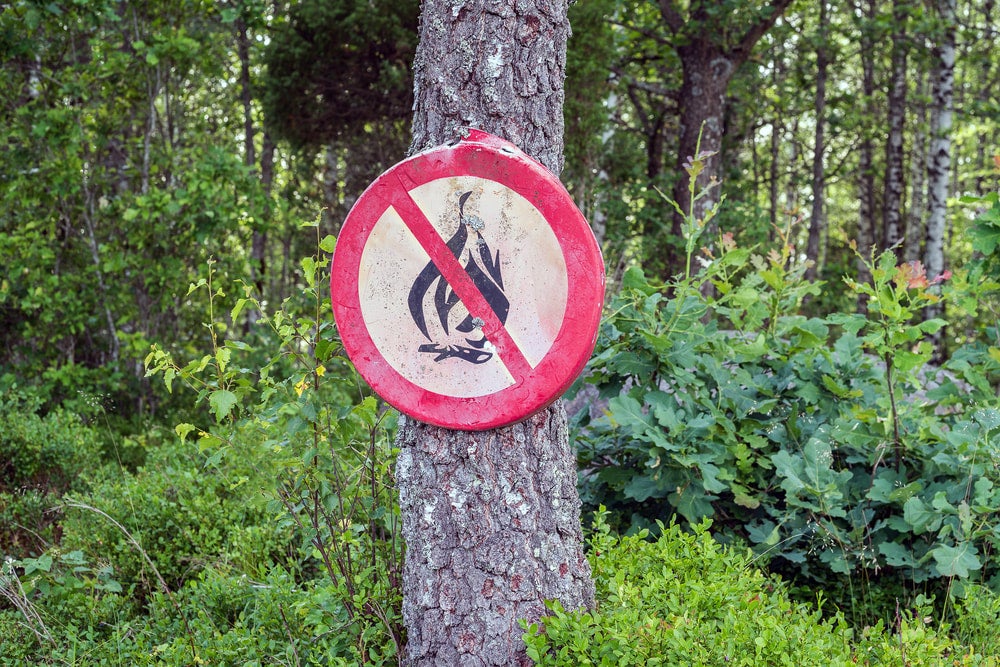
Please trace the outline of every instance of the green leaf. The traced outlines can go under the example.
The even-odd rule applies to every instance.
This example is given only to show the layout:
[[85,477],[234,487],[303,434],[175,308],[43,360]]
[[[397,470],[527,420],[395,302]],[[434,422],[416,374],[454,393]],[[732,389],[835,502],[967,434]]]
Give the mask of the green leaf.
[[623,493],[628,497],[640,502],[644,501],[651,497],[660,498],[665,496],[667,490],[662,483],[659,478],[654,478],[648,475],[637,475],[623,488]]
[[993,408],[981,408],[973,412],[973,419],[981,425],[986,432],[989,432],[996,428],[1000,427],[1000,410]]
[[249,299],[243,298],[239,298],[233,308],[231,312],[231,319],[235,322],[238,318]]
[[676,399],[667,393],[660,391],[654,391],[646,395],[645,400],[650,407],[658,423],[665,428],[671,431],[676,429],[681,425],[676,411],[677,405]]
[[312,288],[315,284],[316,262],[313,257],[303,257],[300,262],[300,264],[303,270],[303,275],[308,285]]
[[22,560],[21,563],[24,568],[24,575],[26,576],[31,574],[36,571],[50,572],[53,561],[52,556],[46,553],[36,558],[27,558]]
[[643,413],[642,406],[638,401],[629,396],[618,396],[610,400],[608,405],[610,412],[610,417],[619,425],[633,428],[637,433],[641,433],[644,429],[650,425],[650,419],[648,415]]
[[929,509],[919,496],[913,496],[904,503],[904,508],[903,519],[908,525],[912,527],[914,533],[919,535],[925,532],[934,532],[940,527],[941,519],[940,515]]
[[924,321],[918,325],[920,330],[924,333],[929,334],[933,334],[940,330],[943,327],[947,325],[947,321],[939,318],[933,318]]
[[216,416],[216,419],[221,422],[227,417],[238,400],[236,396],[233,392],[226,390],[218,390],[211,393],[209,400],[210,405]]
[[694,483],[685,488],[669,495],[669,499],[675,506],[680,514],[691,523],[698,523],[705,517],[714,515],[714,509],[711,503],[715,496],[709,496]]
[[921,367],[930,359],[931,353],[929,350],[926,352],[913,352],[906,350],[896,349],[893,354],[893,358],[896,369],[902,372],[906,372]]
[[180,423],[175,426],[175,433],[179,436],[182,443],[185,442],[186,438],[192,431],[196,430],[196,428],[193,424],[187,423]]
[[782,450],[771,456],[771,460],[775,467],[776,473],[783,478],[781,485],[787,493],[794,494],[805,488],[805,484],[800,477],[800,472],[802,464],[802,459],[798,456],[793,457],[789,452]]
[[905,546],[894,542],[883,542],[879,545],[878,550],[885,558],[888,565],[895,567],[915,567],[917,563],[912,554]]
[[940,545],[929,551],[934,558],[939,573],[946,577],[957,576],[961,578],[967,578],[970,571],[979,571],[982,566],[977,554],[976,547],[970,542],[962,542],[955,546]]
[[622,286],[623,290],[633,289],[649,295],[657,290],[649,284],[642,269],[637,266],[631,266],[626,271],[622,279]]
[[321,250],[332,253],[334,251],[336,243],[336,237],[332,235],[326,235],[320,242],[319,246]]

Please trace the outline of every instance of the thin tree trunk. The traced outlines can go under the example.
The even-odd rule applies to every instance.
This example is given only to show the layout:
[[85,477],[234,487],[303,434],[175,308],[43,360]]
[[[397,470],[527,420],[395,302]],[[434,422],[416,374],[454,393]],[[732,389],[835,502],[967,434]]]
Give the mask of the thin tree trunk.
[[[873,247],[880,244],[880,240],[876,236],[875,213],[874,160],[874,148],[870,130],[865,124],[861,128],[862,137],[859,145],[858,186],[859,210],[857,236],[857,247],[862,258],[867,257]],[[874,77],[874,41],[871,36],[875,0],[868,0],[859,11],[866,23],[861,29],[860,48],[862,71],[863,115],[865,119],[872,119],[874,115],[875,82]],[[867,264],[860,258],[857,263],[857,281],[865,284],[872,278]],[[866,299],[860,294],[858,300],[858,312],[866,312]]]
[[784,210],[787,216],[797,217],[799,213],[798,197],[799,193],[798,184],[800,149],[798,138],[799,120],[797,116],[793,121],[789,134],[790,153],[788,163],[788,176],[785,182],[784,205]]
[[[930,130],[931,144],[928,166],[928,220],[925,250],[925,264],[927,272],[933,278],[944,271],[944,241],[946,226],[947,201],[951,146],[950,137],[952,124],[953,94],[956,39],[955,0],[937,0],[935,7],[941,21],[941,36],[933,51],[934,56],[932,117]],[[926,317],[938,317],[942,311],[939,303],[927,309]],[[933,341],[940,348],[940,338]]]
[[805,276],[807,280],[815,280],[819,271],[820,247],[820,239],[825,228],[824,209],[825,197],[824,193],[825,177],[824,169],[826,85],[829,56],[827,46],[827,32],[829,28],[827,17],[827,0],[820,0],[818,33],[816,89],[814,106],[816,121],[812,170],[812,203],[806,253],[807,259],[812,262],[807,268]]
[[[779,207],[778,196],[780,180],[780,161],[781,139],[784,132],[784,128],[779,111],[775,108],[775,116],[771,124],[770,148],[769,185],[769,240],[774,240],[779,216]],[[772,63],[772,82],[777,90],[780,78],[784,73],[784,66],[783,49],[777,44],[774,50],[774,57]]]
[[775,119],[771,126],[770,147],[769,188],[769,218],[770,224],[769,239],[773,240],[777,227],[780,207],[778,197],[780,178],[780,155],[781,139],[784,129],[779,120]]
[[[266,200],[270,200],[270,193],[273,177],[273,162],[274,144],[266,134],[263,141],[260,168],[258,169],[255,143],[256,133],[253,117],[253,93],[251,79],[250,56],[250,40],[246,23],[243,18],[238,18],[235,23],[237,43],[237,51],[240,64],[241,101],[243,109],[244,123],[244,163],[251,171],[259,174]],[[266,254],[267,238],[266,227],[270,213],[269,204],[265,203],[264,216],[256,221],[252,232],[250,260],[251,276],[260,298],[265,298],[266,275]],[[254,311],[248,319],[247,326],[252,325],[257,317]]]
[[252,112],[252,95],[249,56],[249,39],[246,25],[243,19],[239,18],[236,22],[238,56],[240,64],[241,101],[243,106],[244,122],[244,139],[245,143],[244,164],[252,169],[256,168],[256,161],[254,137],[254,128]]
[[883,235],[885,247],[891,247],[900,240],[904,189],[904,132],[906,109],[908,42],[907,29],[909,10],[909,0],[894,0],[892,13],[893,25],[891,57],[891,79],[887,105],[889,132],[886,147],[886,163],[885,194],[883,202]]
[[918,120],[914,135],[910,161],[911,165],[910,205],[905,225],[903,252],[903,259],[909,263],[921,259],[926,233],[926,216],[927,208],[924,197],[926,193],[925,175],[927,170],[929,150],[928,127],[928,106],[926,102],[928,83],[934,73],[928,72],[927,77],[920,80],[917,92],[918,101],[916,112]]
[[[684,174],[684,163],[700,154],[704,156],[705,168],[698,176],[695,186],[695,194],[709,189],[708,195],[692,203],[688,177],[679,178],[673,190],[673,197],[684,215],[692,215],[697,219],[704,219],[706,212],[718,201],[719,189],[711,184],[717,181],[724,128],[725,100],[726,89],[738,63],[705,40],[679,48],[682,60],[683,76],[680,94],[680,135],[676,166],[678,174]],[[679,239],[682,234],[683,217],[675,212],[673,219],[672,234]],[[672,266],[681,266],[679,257],[670,262]]]
[[[485,432],[453,431],[404,418],[398,430],[397,482],[406,550],[403,613],[408,635],[405,665],[529,665],[517,619],[535,620],[545,613],[544,599],[557,599],[568,609],[592,607],[594,590],[583,549],[575,456],[569,443],[565,412],[559,402],[518,424]],[[558,175],[563,163],[563,88],[566,42],[569,32],[566,1],[534,0],[487,7],[479,0],[457,9],[446,0],[424,0],[415,65],[415,108],[411,152],[437,146],[461,136],[462,126],[475,126],[512,141]]]

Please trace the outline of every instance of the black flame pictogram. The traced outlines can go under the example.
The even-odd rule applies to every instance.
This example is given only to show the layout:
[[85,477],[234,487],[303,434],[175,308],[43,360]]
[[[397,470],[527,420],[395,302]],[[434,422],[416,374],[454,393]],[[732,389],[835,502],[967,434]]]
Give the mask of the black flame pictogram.
[[[432,260],[423,269],[414,281],[408,296],[408,305],[413,321],[429,343],[418,346],[418,352],[434,354],[435,363],[450,358],[456,358],[475,364],[485,363],[494,354],[484,349],[487,341],[485,336],[464,338],[465,345],[443,344],[432,336],[425,313],[425,296],[433,288],[433,309],[444,337],[451,335],[448,318],[453,307],[459,303],[459,297],[450,287]],[[483,221],[473,216],[467,217],[464,210],[465,204],[472,192],[462,193],[459,199],[459,228],[448,241],[447,246],[455,258],[461,262],[469,237],[469,227],[476,233],[475,249],[470,248],[464,263],[465,271],[491,308],[501,323],[505,323],[510,305],[505,294],[501,272],[499,249],[494,256],[480,231]],[[469,314],[454,329],[461,334],[470,334],[483,325],[482,321]]]

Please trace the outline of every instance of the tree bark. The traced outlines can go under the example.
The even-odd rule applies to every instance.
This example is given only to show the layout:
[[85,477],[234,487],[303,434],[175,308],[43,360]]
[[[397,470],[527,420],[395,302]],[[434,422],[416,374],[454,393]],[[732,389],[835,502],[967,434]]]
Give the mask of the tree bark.
[[[933,278],[944,272],[944,242],[946,227],[947,199],[951,149],[950,137],[952,122],[956,36],[956,0],[937,0],[935,7],[941,24],[940,37],[933,51],[935,62],[933,72],[931,125],[930,130],[930,151],[928,165],[928,219],[925,249],[925,265],[928,275]],[[942,311],[940,304],[933,304],[925,314],[928,318],[938,317]],[[940,348],[941,335],[933,337],[935,345]]]
[[[574,448],[570,446],[564,408],[559,402],[519,424],[484,432],[453,431],[404,418],[399,428],[397,476],[406,552],[403,613],[408,635],[404,665],[528,665],[518,619],[536,620],[545,613],[544,599],[557,599],[568,609],[592,607],[594,590],[583,548]],[[446,0],[423,1],[414,83],[415,93],[412,153],[459,138],[463,126],[478,127],[511,141],[558,175],[563,165],[563,88],[566,43],[569,33],[566,1],[526,0],[515,4],[476,0],[457,6]]]
[[[856,239],[858,250],[862,258],[867,258],[872,248],[879,244],[875,223],[874,148],[869,128],[862,126],[859,149],[858,180],[859,214]],[[874,78],[874,41],[871,34],[875,11],[874,6],[875,0],[870,0],[857,8],[855,13],[863,17],[864,24],[861,26],[860,51],[862,70],[863,118],[873,119],[875,86]],[[870,270],[863,260],[859,259],[856,265],[858,282],[867,283],[871,278]],[[858,312],[866,312],[867,302],[863,295],[858,295]]]
[[812,262],[807,268],[805,276],[807,280],[815,280],[819,271],[820,241],[825,226],[824,211],[824,197],[825,175],[824,171],[826,86],[828,63],[827,32],[829,28],[827,17],[827,0],[820,0],[818,32],[816,88],[814,109],[816,118],[812,172],[812,204],[807,243],[807,259]]
[[905,221],[905,230],[903,236],[903,259],[907,262],[921,260],[926,233],[926,219],[927,207],[925,200],[927,186],[925,180],[930,152],[929,139],[928,104],[925,102],[930,81],[933,75],[931,71],[918,82],[916,94],[919,101],[915,106],[916,127],[912,141],[910,177],[910,206]]
[[907,29],[909,10],[909,0],[894,0],[892,13],[893,25],[891,57],[891,79],[887,105],[889,132],[886,147],[886,163],[885,194],[883,202],[883,231],[884,245],[887,249],[900,241],[904,188],[904,132],[906,109],[908,42]]
[[[717,6],[704,0],[691,1],[686,18],[677,0],[659,0],[661,14],[665,23],[679,43],[676,49],[682,65],[682,84],[678,100],[680,133],[676,164],[678,174],[684,174],[684,163],[698,152],[705,154],[705,168],[699,175],[695,187],[696,194],[718,182],[726,102],[726,90],[736,69],[746,61],[757,42],[774,24],[791,0],[772,0],[757,20],[731,42],[733,26],[726,24],[726,19],[736,22],[733,16],[719,17]],[[702,219],[718,200],[718,188],[712,188],[711,193],[695,202],[691,201],[688,179],[679,178],[673,190],[673,197],[681,212]],[[684,215],[674,212],[671,231],[674,238],[681,238]],[[680,253],[675,246],[665,244],[668,249],[670,267],[682,266]]]

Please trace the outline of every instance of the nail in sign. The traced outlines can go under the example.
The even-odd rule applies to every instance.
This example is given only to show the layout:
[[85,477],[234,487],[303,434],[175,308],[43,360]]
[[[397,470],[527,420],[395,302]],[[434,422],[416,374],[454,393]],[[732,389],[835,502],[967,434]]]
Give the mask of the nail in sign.
[[511,424],[528,417],[557,399],[577,377],[593,351],[604,295],[604,265],[591,229],[557,178],[510,143],[479,130],[471,130],[464,140],[415,155],[384,172],[362,195],[344,222],[332,261],[331,292],[334,315],[347,354],[372,388],[390,404],[416,419],[453,429],[480,430]]

